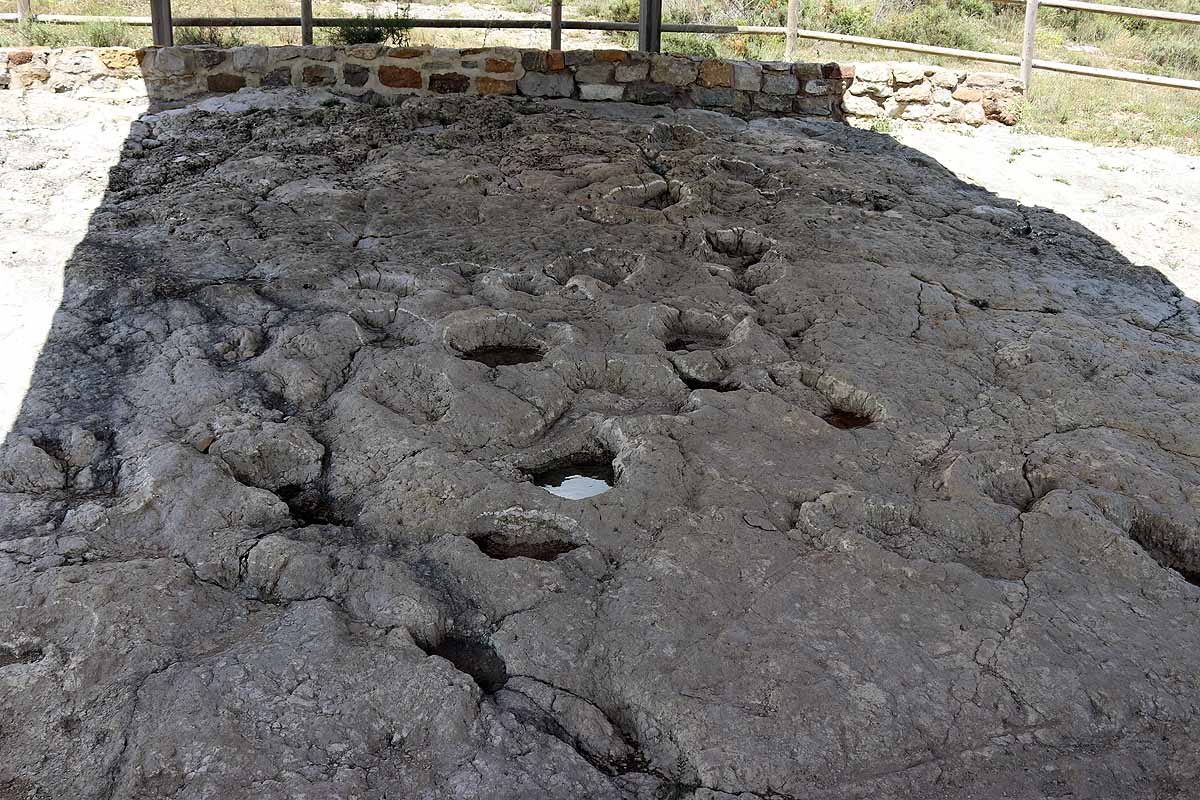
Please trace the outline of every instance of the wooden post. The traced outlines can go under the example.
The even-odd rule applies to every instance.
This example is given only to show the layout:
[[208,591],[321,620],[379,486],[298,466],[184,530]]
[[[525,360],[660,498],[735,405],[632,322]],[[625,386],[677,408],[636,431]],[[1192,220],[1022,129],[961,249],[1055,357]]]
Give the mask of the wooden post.
[[639,25],[639,42],[638,49],[644,52],[659,52],[661,48],[661,15],[662,7],[661,0],[640,0]]
[[786,30],[785,61],[794,61],[797,42],[798,14],[798,0],[788,0],[787,7]]
[[150,0],[153,44],[156,46],[165,47],[173,46],[173,26],[171,0]]
[[1026,96],[1030,95],[1035,45],[1035,34],[1039,0],[1026,0],[1026,6],[1020,77]]
[[562,0],[552,0],[551,7],[550,49],[557,51],[562,49],[561,34],[562,12]]
[[160,47],[168,47],[173,45],[173,30],[171,4],[170,0],[151,0],[151,17],[153,44]]
[[312,0],[300,0],[302,45],[311,45],[314,43],[313,32],[313,17]]
[[17,0],[17,14],[18,22],[21,23],[32,19],[31,0]]

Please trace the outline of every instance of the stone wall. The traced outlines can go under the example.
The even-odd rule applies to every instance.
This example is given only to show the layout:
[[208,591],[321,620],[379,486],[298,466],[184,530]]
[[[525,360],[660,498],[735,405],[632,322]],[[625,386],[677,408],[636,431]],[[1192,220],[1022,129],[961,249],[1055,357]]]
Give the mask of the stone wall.
[[1009,75],[984,72],[964,72],[912,63],[861,63],[845,71],[852,76],[842,101],[846,117],[865,121],[885,117],[909,120],[980,125],[990,121],[1011,125],[1017,121],[1023,99],[1023,89],[1019,80]]
[[399,48],[372,45],[348,46],[247,46],[235,48],[187,47],[132,49],[120,48],[0,49],[0,88],[12,91],[47,90],[114,99],[180,100],[209,93],[231,93],[245,87],[309,87],[383,103],[422,93],[464,93],[629,102],[715,109],[746,115],[781,115],[863,120],[884,116],[979,124],[990,119],[1007,122],[1015,108],[1013,83],[1005,76],[963,73],[909,64],[863,64],[856,67],[828,64],[735,61],[615,50],[551,51],[486,48],[473,49]]

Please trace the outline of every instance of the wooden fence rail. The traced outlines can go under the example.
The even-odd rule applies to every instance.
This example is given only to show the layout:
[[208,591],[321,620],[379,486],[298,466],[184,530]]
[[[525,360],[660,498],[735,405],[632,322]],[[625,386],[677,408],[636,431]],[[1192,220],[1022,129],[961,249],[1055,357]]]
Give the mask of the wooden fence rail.
[[[1024,4],[1026,9],[1021,56],[967,50],[796,28],[795,14],[789,13],[787,26],[762,26],[698,24],[664,24],[661,19],[662,0],[641,0],[639,22],[561,20],[561,0],[551,0],[551,18],[545,19],[407,19],[402,25],[412,28],[493,29],[549,29],[551,49],[561,49],[561,30],[638,31],[640,51],[659,52],[661,33],[785,36],[791,52],[798,38],[1016,66],[1029,93],[1034,69],[1179,89],[1200,90],[1200,81],[1036,59],[1034,46],[1038,8],[1054,8],[1200,25],[1200,15],[1092,3],[1079,0],[992,0],[1003,4]],[[35,20],[52,23],[73,24],[97,21],[114,21],[131,25],[152,26],[155,45],[171,45],[174,27],[301,27],[303,43],[312,44],[314,28],[361,26],[362,18],[344,17],[312,17],[312,0],[300,0],[300,17],[171,17],[170,0],[150,0],[151,16],[32,15],[28,0],[18,0],[18,14],[0,14],[0,22]]]

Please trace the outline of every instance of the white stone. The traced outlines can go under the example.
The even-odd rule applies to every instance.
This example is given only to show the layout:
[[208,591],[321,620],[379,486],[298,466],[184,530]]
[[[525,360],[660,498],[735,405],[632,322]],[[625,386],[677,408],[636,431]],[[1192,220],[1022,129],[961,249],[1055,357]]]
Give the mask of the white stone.
[[913,84],[921,81],[925,78],[926,66],[909,62],[901,62],[892,65],[893,80],[898,84]]
[[624,91],[624,87],[620,85],[600,84],[579,84],[580,100],[618,101],[622,99]]
[[889,83],[892,79],[892,70],[890,65],[886,63],[864,63],[855,66],[856,83],[859,80],[871,83]]
[[245,71],[265,71],[268,60],[268,49],[261,45],[251,45],[233,49],[233,65],[235,69]]
[[852,116],[871,117],[877,117],[883,114],[883,108],[875,100],[868,96],[846,95],[843,99],[843,109],[845,113]]

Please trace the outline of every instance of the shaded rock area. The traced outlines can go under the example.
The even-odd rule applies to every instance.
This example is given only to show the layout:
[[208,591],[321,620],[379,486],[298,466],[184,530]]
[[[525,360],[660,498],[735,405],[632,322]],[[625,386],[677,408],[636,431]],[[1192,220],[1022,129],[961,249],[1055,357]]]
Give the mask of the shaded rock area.
[[[1154,270],[1133,265],[1073,221],[965,186],[927,157],[870,132],[793,120],[742,121],[706,112],[486,98],[412,98],[399,106],[186,111],[143,119],[66,271],[62,304],[0,461],[0,796],[16,798],[691,798],[1190,798],[1200,777],[1200,489],[1200,321],[1196,305]],[[552,496],[530,478],[560,467],[611,463],[614,488],[581,501]]]

